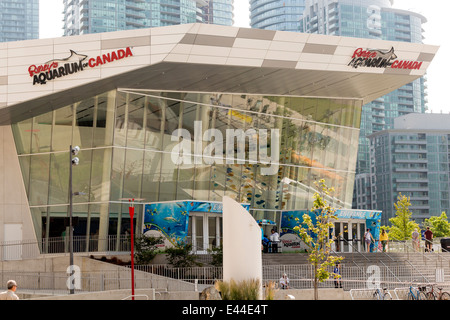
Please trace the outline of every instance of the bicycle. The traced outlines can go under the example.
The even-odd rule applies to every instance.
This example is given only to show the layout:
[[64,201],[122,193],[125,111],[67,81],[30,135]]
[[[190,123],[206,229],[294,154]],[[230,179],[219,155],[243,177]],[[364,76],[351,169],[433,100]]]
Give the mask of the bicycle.
[[380,290],[378,287],[373,294],[373,298],[376,300],[392,300],[392,296],[391,296],[390,292],[388,292],[386,287],[384,287],[383,290]]
[[431,290],[426,293],[427,300],[450,300],[450,293],[443,291],[445,292],[441,291],[444,289],[442,287],[438,287],[436,288],[440,291],[436,292],[434,289],[434,284],[433,284],[429,287],[431,287]]
[[420,287],[416,288],[412,286],[412,283],[409,288],[409,291],[407,296],[407,300],[427,300],[427,298],[424,291],[423,291],[425,287]]

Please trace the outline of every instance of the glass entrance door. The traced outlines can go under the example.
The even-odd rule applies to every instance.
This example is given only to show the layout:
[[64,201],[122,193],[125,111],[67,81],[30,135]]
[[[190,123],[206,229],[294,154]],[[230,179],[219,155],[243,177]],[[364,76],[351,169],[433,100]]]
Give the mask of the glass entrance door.
[[214,247],[219,247],[222,243],[222,217],[217,214],[214,214],[202,212],[191,212],[189,217],[188,236],[188,242],[192,244],[192,249],[194,253],[199,254],[205,254]]

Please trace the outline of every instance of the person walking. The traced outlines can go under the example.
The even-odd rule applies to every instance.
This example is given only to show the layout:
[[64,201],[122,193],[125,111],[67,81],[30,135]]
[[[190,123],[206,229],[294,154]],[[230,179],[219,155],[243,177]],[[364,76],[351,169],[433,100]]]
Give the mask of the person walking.
[[9,280],[7,283],[7,291],[0,293],[0,300],[19,300],[19,298],[16,294],[17,284],[14,280]]
[[364,236],[366,247],[366,252],[370,252],[370,246],[373,241],[374,243],[374,239],[371,233],[369,228],[368,227],[364,235]]
[[420,235],[417,228],[412,232],[412,242],[414,251],[418,252],[420,247]]
[[431,252],[433,251],[432,246],[433,237],[433,233],[430,228],[431,227],[427,227],[427,230],[425,232],[425,251]]

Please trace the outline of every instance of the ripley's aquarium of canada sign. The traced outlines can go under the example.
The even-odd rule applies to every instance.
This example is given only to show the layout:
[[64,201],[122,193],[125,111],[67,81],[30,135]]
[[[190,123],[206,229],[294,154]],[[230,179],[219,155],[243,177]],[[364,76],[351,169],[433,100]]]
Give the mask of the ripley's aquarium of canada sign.
[[29,66],[28,71],[29,75],[33,78],[33,85],[38,84],[44,85],[49,81],[83,71],[89,68],[93,68],[132,56],[133,56],[130,46],[124,49],[120,49],[93,57],[90,58],[86,55],[78,53],[70,49],[70,54],[68,57],[61,59],[53,59],[41,65],[33,65]]
[[397,56],[393,47],[388,51],[376,49],[367,49],[365,50],[361,48],[356,49],[353,54],[352,59],[348,65],[354,68],[362,67],[381,68],[403,69],[412,70],[419,70],[424,62],[417,61],[399,60]]

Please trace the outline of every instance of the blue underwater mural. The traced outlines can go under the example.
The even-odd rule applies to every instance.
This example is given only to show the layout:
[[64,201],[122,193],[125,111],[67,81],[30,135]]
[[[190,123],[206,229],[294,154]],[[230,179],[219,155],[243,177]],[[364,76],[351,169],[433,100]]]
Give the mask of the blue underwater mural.
[[[371,233],[375,239],[379,239],[379,236],[381,224],[381,216],[382,212],[380,211],[354,210],[338,209],[335,213],[338,219],[356,219],[365,220],[366,224],[366,228],[369,228]],[[298,234],[298,232],[294,230],[294,226],[298,226],[302,223],[304,214],[308,214],[312,219],[313,223],[315,223],[315,215],[312,211],[308,210],[297,210],[293,211],[283,211],[281,218],[281,224],[280,228],[281,230],[280,237],[287,233],[291,233]],[[298,221],[295,219],[298,218]]]
[[[188,230],[189,212],[202,212],[222,214],[223,204],[220,202],[214,202],[196,201],[192,200],[190,201],[183,201],[165,202],[146,204],[144,208],[144,233],[150,230],[157,230],[163,233],[172,244],[176,244],[185,243],[187,238]],[[249,210],[249,204],[241,204],[245,209]]]

